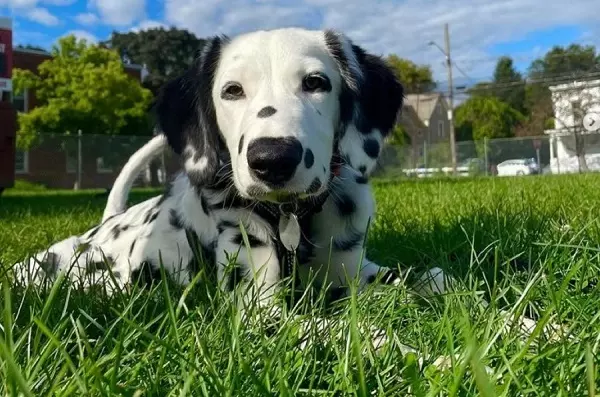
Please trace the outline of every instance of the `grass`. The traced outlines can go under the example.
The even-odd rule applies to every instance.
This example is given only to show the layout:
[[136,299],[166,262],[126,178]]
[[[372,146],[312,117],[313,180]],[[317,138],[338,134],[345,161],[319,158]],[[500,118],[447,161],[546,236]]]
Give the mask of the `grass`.
[[[0,395],[111,395],[138,396],[229,395],[371,395],[464,396],[477,395],[590,396],[599,393],[600,293],[598,279],[600,272],[600,175],[572,175],[479,180],[384,182],[374,184],[379,213],[369,232],[369,258],[387,266],[440,267],[454,273],[461,283],[455,292],[433,299],[402,303],[407,292],[403,287],[371,291],[336,304],[327,314],[336,320],[327,332],[314,332],[303,350],[297,348],[299,323],[291,318],[265,330],[269,324],[244,322],[236,308],[236,294],[222,294],[201,281],[184,291],[165,281],[148,289],[135,288],[129,293],[108,299],[101,294],[83,294],[59,282],[49,292],[17,291],[4,282],[0,318]],[[100,219],[105,200],[94,192],[68,193],[45,191],[28,194],[8,191],[0,200],[0,261],[9,264],[60,239],[86,230]],[[501,334],[500,308],[527,314],[543,323],[550,321],[566,324],[576,338],[550,343],[537,329],[529,340],[518,337],[517,331]],[[393,339],[382,351],[374,352],[360,324],[372,324],[385,330]],[[449,369],[439,370],[430,365],[439,355],[463,354]],[[413,345],[425,360],[424,368],[418,368],[415,355],[402,355],[398,343]],[[326,315],[320,305],[303,303],[306,321]],[[152,191],[134,193],[133,202],[153,195]],[[482,303],[482,297],[492,303],[487,309]]]

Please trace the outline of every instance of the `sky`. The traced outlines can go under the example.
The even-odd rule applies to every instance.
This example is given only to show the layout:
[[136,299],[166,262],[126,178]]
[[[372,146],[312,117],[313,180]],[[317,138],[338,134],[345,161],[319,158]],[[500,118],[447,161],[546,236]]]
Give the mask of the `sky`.
[[525,70],[532,60],[542,55],[553,46],[573,43],[597,45],[600,51],[600,0],[430,0],[295,0],[5,0],[0,0],[0,16],[13,17],[15,44],[28,44],[50,48],[57,38],[67,34],[74,34],[89,41],[106,40],[114,30],[122,32],[162,26],[188,29],[200,37],[218,34],[234,35],[253,30],[292,26],[297,26],[314,29],[327,28],[339,29],[370,52],[381,55],[393,53],[417,63],[430,65],[441,90],[447,84],[443,53],[437,47],[427,45],[431,40],[444,47],[444,24],[449,23],[452,59],[455,65],[454,76],[456,85],[471,85],[478,81],[490,79],[497,58],[504,55],[512,56],[519,70]]

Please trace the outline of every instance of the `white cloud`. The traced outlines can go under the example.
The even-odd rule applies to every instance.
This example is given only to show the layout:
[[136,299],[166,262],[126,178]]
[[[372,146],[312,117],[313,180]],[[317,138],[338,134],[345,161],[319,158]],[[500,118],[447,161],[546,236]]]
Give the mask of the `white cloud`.
[[42,24],[46,26],[55,26],[59,24],[59,19],[48,11],[47,9],[43,8],[32,8],[26,12],[26,17],[30,20]]
[[158,21],[150,20],[147,20],[140,22],[138,26],[132,28],[131,31],[136,32],[151,29],[163,27],[164,28],[169,28],[167,27],[169,26],[164,23]]
[[[385,0],[374,2],[367,2],[363,0],[303,0],[295,2],[288,0],[275,1],[231,0],[165,0],[165,21],[181,28],[187,28],[202,37],[220,33],[235,34],[251,30],[295,25],[311,28],[334,28],[342,30],[358,44],[375,53],[382,54],[395,53],[419,63],[430,64],[437,79],[445,80],[444,56],[438,49],[427,45],[430,40],[444,46],[443,23],[450,23],[451,47],[454,60],[472,78],[490,77],[496,60],[488,51],[492,45],[519,39],[528,33],[559,26],[574,25],[596,26],[600,8],[598,0],[579,0],[566,6],[563,0],[460,0],[450,2],[446,0]],[[461,76],[456,70],[454,75]]]
[[90,44],[94,44],[98,42],[98,38],[94,35],[93,34],[83,30],[71,30],[64,34],[62,37],[70,35],[74,35],[77,39],[81,40],[85,40]]
[[146,0],[89,0],[89,7],[97,10],[103,22],[109,25],[124,27],[132,24],[137,21],[143,20],[145,15]]
[[74,4],[77,0],[42,0],[41,3],[54,6],[66,6]]
[[76,22],[82,25],[88,26],[93,25],[99,22],[99,19],[97,15],[93,13],[89,12],[85,13],[83,13],[77,14],[74,18]]

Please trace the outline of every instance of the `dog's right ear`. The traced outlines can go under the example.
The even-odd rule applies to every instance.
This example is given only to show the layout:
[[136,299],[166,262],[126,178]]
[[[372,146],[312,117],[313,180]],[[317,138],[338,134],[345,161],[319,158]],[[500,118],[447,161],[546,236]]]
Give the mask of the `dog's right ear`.
[[163,86],[154,104],[154,109],[159,129],[166,135],[168,143],[176,154],[181,156],[186,173],[193,185],[204,185],[212,181],[219,167],[219,156],[223,149],[224,145],[216,119],[214,104],[212,99],[211,90],[223,45],[227,41],[227,37],[222,36],[212,38],[207,41],[190,69],[182,75],[170,81]]

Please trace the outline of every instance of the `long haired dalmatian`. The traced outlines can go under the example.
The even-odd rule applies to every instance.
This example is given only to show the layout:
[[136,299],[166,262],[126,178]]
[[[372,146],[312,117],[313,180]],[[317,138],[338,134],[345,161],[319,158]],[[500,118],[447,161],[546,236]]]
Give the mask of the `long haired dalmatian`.
[[[158,125],[171,149],[182,158],[184,171],[171,182],[169,191],[112,216],[82,235],[63,240],[16,268],[17,278],[33,282],[67,268],[72,279],[84,276],[89,284],[107,272],[98,265],[107,259],[120,287],[127,285],[143,265],[156,272],[160,261],[171,277],[182,284],[188,283],[196,271],[187,264],[194,262],[194,252],[188,241],[190,235],[202,248],[204,254],[218,264],[226,263],[230,255],[237,253],[238,274],[252,279],[266,291],[289,273],[292,259],[297,260],[301,276],[308,270],[321,271],[325,263],[331,265],[321,283],[332,283],[335,288],[345,286],[349,278],[358,277],[362,286],[372,283],[380,271],[393,274],[362,257],[363,243],[368,224],[374,213],[373,197],[365,176],[343,162],[340,150],[345,145],[347,158],[352,157],[351,144],[377,158],[380,142],[368,137],[376,131],[382,137],[392,128],[403,99],[402,87],[383,60],[366,52],[343,35],[333,31],[311,31],[294,28],[249,33],[232,39],[224,36],[215,37],[207,42],[193,66],[183,75],[166,84],[155,103]],[[248,235],[249,247],[244,247],[240,225]],[[359,168],[366,174],[371,164],[359,164]],[[219,278],[225,278],[224,266],[218,266]]]
[[[107,283],[107,272],[119,287],[125,287],[143,272],[156,274],[162,265],[170,278],[183,285],[188,284],[197,272],[197,246],[205,261],[216,265],[220,285],[232,288],[232,281],[243,279],[254,287],[250,291],[260,305],[269,306],[280,281],[296,271],[302,283],[312,274],[318,275],[317,284],[347,291],[348,282],[357,278],[360,291],[377,280],[396,284],[402,277],[395,271],[375,264],[364,256],[365,234],[375,211],[373,196],[366,178],[375,164],[383,138],[392,129],[403,100],[402,86],[382,59],[366,52],[343,35],[332,30],[318,31],[289,28],[249,33],[233,38],[218,36],[209,40],[190,69],[185,74],[165,84],[155,106],[159,130],[165,135],[150,142],[138,159],[150,157],[165,140],[171,149],[183,159],[183,172],[171,181],[167,192],[117,213],[110,214],[98,225],[80,236],[73,236],[55,244],[15,267],[15,279],[26,284],[38,284],[64,270],[71,280],[82,280],[85,286]],[[234,272],[226,271],[233,255],[237,266]],[[126,184],[115,193],[128,191]]]

